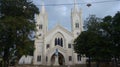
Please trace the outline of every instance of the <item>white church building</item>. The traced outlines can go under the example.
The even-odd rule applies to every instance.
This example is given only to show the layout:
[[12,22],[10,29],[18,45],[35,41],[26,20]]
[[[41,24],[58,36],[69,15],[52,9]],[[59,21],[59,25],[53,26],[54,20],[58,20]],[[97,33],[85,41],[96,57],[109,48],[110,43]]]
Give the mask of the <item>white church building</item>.
[[82,14],[82,12],[80,8],[79,10],[76,4],[76,2],[75,0],[74,8],[72,8],[71,13],[71,29],[73,30],[69,31],[60,25],[59,24],[55,26],[52,30],[48,30],[48,15],[44,5],[41,6],[40,14],[36,15],[36,27],[37,31],[36,32],[36,36],[34,44],[35,47],[33,59],[33,64],[36,65],[68,65],[81,64],[85,64],[86,60],[85,61],[85,57],[82,57],[76,53],[75,53],[74,49],[73,44],[74,39],[83,31]]

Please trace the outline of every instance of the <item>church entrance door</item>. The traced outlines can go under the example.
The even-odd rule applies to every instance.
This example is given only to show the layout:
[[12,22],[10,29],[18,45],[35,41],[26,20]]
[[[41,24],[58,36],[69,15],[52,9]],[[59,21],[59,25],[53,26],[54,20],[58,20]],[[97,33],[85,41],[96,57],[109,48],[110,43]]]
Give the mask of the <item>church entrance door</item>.
[[[59,52],[58,55],[58,61],[59,65],[65,65],[65,59],[63,55]],[[55,56],[57,55],[53,54],[51,58],[51,64],[54,65],[55,61]]]

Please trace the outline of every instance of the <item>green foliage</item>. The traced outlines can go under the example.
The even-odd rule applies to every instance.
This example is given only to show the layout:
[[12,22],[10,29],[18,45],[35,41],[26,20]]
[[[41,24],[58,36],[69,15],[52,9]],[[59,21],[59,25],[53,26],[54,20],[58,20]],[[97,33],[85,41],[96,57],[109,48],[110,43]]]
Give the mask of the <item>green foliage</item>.
[[16,17],[17,16],[21,16],[27,19],[29,19],[33,20],[34,18],[34,13],[38,13],[38,10],[34,4],[29,0],[1,0],[0,3],[1,3],[0,7],[2,7],[0,9],[2,16],[12,16]]
[[102,19],[98,18],[94,15],[91,16],[86,19],[86,26],[87,30],[82,32],[75,40],[74,43],[74,48],[76,52],[76,53],[86,55],[86,57],[91,57],[92,59],[93,60],[97,62],[102,61],[107,62],[111,60],[111,59],[115,57],[115,59],[118,58],[120,58],[120,48],[119,50],[120,46],[120,12],[117,12],[114,17],[108,16],[107,16],[101,20]]
[[88,29],[92,31],[93,29],[93,31],[97,31],[99,28],[100,27],[99,23],[103,21],[102,20],[94,15],[90,15],[85,21],[86,25],[85,23],[85,27],[87,28],[88,31]]
[[[99,50],[99,48],[95,49],[97,48],[94,48],[92,47],[96,47],[97,44],[98,46],[100,42],[96,39],[100,38],[99,35],[94,32],[89,31],[85,31],[83,32],[82,32],[80,36],[75,40],[75,45],[74,45],[76,52],[84,55],[84,53],[87,57],[90,56],[95,55],[96,51],[97,50]],[[78,43],[78,41],[79,41],[79,42]],[[79,45],[76,45],[77,44]],[[80,50],[80,48],[81,48],[81,49]]]
[[35,31],[35,27],[34,14],[37,13],[38,13],[38,8],[29,0],[0,0],[0,47],[1,45],[0,52],[0,57],[1,55],[4,61],[5,65],[8,65],[9,61],[11,58],[16,56],[17,58],[16,60],[20,58],[23,55],[28,55],[26,54],[32,55],[32,53],[34,49],[34,43],[32,42],[35,42],[31,40],[31,36],[34,31]]
[[113,21],[111,25],[112,29],[111,36],[112,40],[110,41],[113,41],[113,45],[115,48],[114,47],[114,52],[115,56],[120,57],[120,52],[119,54],[120,48],[119,50],[120,46],[120,12],[117,12],[113,18]]

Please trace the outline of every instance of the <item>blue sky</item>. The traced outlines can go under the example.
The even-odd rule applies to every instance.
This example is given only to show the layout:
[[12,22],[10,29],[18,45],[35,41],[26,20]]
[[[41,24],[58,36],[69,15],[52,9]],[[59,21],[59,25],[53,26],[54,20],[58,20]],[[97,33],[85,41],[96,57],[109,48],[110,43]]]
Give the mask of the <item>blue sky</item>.
[[[82,3],[77,6],[82,9],[82,17],[84,22],[85,18],[87,18],[90,14],[94,14],[98,17],[103,18],[105,16],[109,15],[113,16],[117,11],[120,11],[120,0],[76,0],[77,2],[78,3]],[[57,24],[63,25],[62,26],[70,31],[71,29],[71,8],[73,8],[73,5],[64,5],[60,6],[45,6],[47,13],[48,13],[48,17],[49,29],[53,29],[51,28],[55,27],[56,23]],[[44,1],[44,3],[45,5],[50,4],[69,4],[74,3],[74,0],[34,0],[32,1],[38,6],[36,7],[41,8],[42,1]],[[91,3],[93,5],[89,7],[86,6],[87,3]],[[110,2],[103,2],[105,1],[112,1]],[[96,2],[101,2],[99,3],[94,3]]]

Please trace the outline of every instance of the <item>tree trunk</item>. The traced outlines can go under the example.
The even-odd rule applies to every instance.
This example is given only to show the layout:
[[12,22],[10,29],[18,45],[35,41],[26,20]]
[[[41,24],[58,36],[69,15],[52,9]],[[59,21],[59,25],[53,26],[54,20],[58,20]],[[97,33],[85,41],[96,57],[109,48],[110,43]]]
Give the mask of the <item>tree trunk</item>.
[[106,66],[109,67],[110,67],[110,62],[108,62],[110,61],[106,62]]
[[4,67],[3,64],[3,59],[0,63],[0,66],[3,67]]
[[115,61],[114,65],[115,63],[114,67],[118,67],[117,61],[117,57],[115,57]]
[[8,67],[9,63],[8,65],[8,60],[4,60],[3,67]]
[[96,67],[99,67],[100,66],[100,62],[98,60],[96,63]]
[[89,55],[88,59],[87,63],[88,61],[87,67],[91,67],[91,60]]
[[8,67],[9,63],[9,58],[8,60],[9,54],[9,50],[7,49],[5,49],[4,52],[3,60],[4,64],[3,63],[4,67]]

